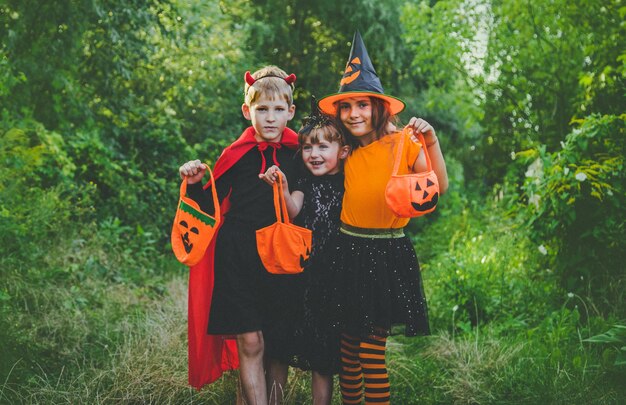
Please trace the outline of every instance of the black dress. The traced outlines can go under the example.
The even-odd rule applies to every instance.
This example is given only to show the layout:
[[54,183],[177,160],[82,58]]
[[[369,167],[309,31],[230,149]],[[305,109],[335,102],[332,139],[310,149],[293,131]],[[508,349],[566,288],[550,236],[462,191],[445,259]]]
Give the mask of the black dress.
[[[280,286],[280,280],[266,271],[259,257],[256,246],[256,230],[269,225],[276,221],[272,188],[258,178],[258,174],[265,171],[265,167],[274,164],[279,164],[281,169],[290,178],[297,178],[299,166],[295,151],[287,148],[268,148],[262,151],[256,145],[246,153],[226,172],[215,182],[220,202],[229,195],[230,208],[224,216],[222,226],[217,234],[214,263],[214,285],[208,327],[208,334],[232,335],[261,330],[271,321],[268,303],[275,294],[276,289]],[[212,201],[209,190],[202,190],[200,183],[188,186],[188,195],[199,203],[204,212],[213,212]]]
[[294,222],[313,231],[313,249],[307,266],[300,275],[281,275],[281,287],[274,301],[272,315],[275,319],[264,331],[266,352],[269,357],[304,370],[312,370],[329,375],[339,372],[339,332],[333,328],[324,313],[329,296],[328,282],[332,279],[332,269],[329,263],[328,251],[335,249],[339,230],[341,207],[344,189],[344,179],[342,173],[333,175],[317,176],[308,175],[299,179],[290,191],[298,190],[304,193],[303,208]]

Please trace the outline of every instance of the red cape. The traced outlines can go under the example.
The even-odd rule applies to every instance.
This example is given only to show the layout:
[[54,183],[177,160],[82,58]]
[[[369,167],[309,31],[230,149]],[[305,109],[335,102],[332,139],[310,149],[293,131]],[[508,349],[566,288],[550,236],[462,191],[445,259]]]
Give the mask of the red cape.
[[[226,371],[239,368],[239,362],[236,341],[230,336],[209,335],[207,331],[214,280],[214,260],[216,236],[222,223],[210,243],[204,256],[200,262],[194,266],[190,267],[188,303],[188,344],[189,384],[197,389],[216,380]],[[253,126],[244,131],[240,137],[223,151],[215,165],[213,173],[216,180],[228,170],[246,153],[258,144]],[[289,128],[285,128],[281,141],[282,145],[294,149],[298,147],[297,134]],[[228,196],[220,204],[222,216],[226,213],[230,205]],[[212,185],[208,182],[203,188],[207,188]]]

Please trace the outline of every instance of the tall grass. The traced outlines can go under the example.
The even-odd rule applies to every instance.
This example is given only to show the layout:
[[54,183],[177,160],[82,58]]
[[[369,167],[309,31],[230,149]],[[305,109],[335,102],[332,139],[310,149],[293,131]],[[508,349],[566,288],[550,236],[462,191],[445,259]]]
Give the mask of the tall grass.
[[[446,333],[427,338],[410,339],[397,337],[391,339],[389,345],[393,403],[406,404],[491,404],[530,404],[537,403],[618,404],[626,393],[619,385],[619,373],[602,371],[593,366],[581,367],[574,359],[589,349],[579,346],[579,342],[547,340],[542,344],[526,335],[504,336],[494,328],[486,328],[454,337]],[[186,385],[185,298],[185,280],[177,279],[168,284],[169,297],[151,306],[145,317],[134,319],[133,326],[124,332],[126,337],[111,353],[108,363],[96,367],[86,359],[61,369],[59,375],[42,371],[25,387],[13,387],[12,403],[198,403],[221,404],[234,403],[237,374],[231,372],[199,393]],[[309,403],[308,373],[292,371],[286,392],[287,404]],[[577,320],[558,319],[545,322],[544,329],[552,329],[554,322],[575,325]],[[598,353],[589,352],[585,361],[591,363]],[[336,390],[334,403],[339,403],[339,396]]]
[[[493,328],[486,328],[458,337],[445,333],[425,339],[420,343],[397,337],[396,349],[392,351],[390,365],[394,403],[413,404],[621,404],[626,394],[626,390],[620,382],[624,375],[623,371],[592,365],[599,353],[563,342],[557,345],[540,343],[524,334],[504,336]],[[562,352],[557,362],[553,356],[556,351]],[[578,363],[576,359],[583,357],[583,363]]]
[[[226,403],[234,391],[236,377],[228,376],[199,394],[187,386],[186,337],[186,283],[181,277],[167,283],[167,293],[160,299],[147,303],[143,311],[131,312],[121,322],[112,322],[102,326],[117,329],[120,337],[113,347],[107,346],[101,348],[106,354],[101,361],[94,361],[92,357],[93,348],[84,345],[82,355],[78,355],[74,361],[56,370],[48,370],[44,367],[39,367],[24,385],[6,384],[2,392],[4,399],[28,403],[183,403],[196,401],[206,403]],[[108,291],[108,300],[124,308],[133,292],[128,289],[119,288]],[[81,333],[75,329],[66,329],[66,334]],[[59,321],[52,318],[51,323]]]
[[[165,297],[149,303],[142,314],[137,313],[115,326],[121,330],[122,337],[115,346],[105,348],[108,354],[104,362],[93,363],[89,351],[75,361],[66,365],[55,371],[49,371],[40,366],[33,370],[32,378],[25,384],[20,385],[8,383],[0,387],[0,399],[13,403],[82,403],[96,404],[125,403],[181,404],[188,403],[223,404],[234,403],[238,378],[236,372],[227,373],[219,380],[199,392],[190,388],[187,383],[186,298],[186,278],[177,277],[167,283]],[[310,394],[309,373],[291,369],[288,385],[285,390],[286,403],[299,404],[309,402]],[[112,301],[123,303],[129,291],[119,290],[108,295]]]

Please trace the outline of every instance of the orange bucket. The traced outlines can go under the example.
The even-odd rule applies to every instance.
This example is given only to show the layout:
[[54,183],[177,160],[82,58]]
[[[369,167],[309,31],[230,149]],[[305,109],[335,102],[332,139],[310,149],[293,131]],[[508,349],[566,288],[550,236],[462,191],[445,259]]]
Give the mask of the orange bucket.
[[418,137],[424,151],[427,162],[427,168],[426,172],[397,175],[403,149],[404,141],[411,131],[406,127],[401,136],[396,153],[394,166],[391,177],[387,184],[385,192],[385,198],[388,206],[397,216],[406,218],[422,216],[435,210],[439,196],[439,185],[437,177],[432,168],[431,162],[423,135],[419,132]]
[[283,193],[282,175],[278,175],[278,180],[273,184],[274,202],[277,222],[256,231],[257,250],[264,266],[269,273],[276,274],[296,274],[302,272],[310,256],[312,243],[312,231],[308,229],[290,223]]
[[221,221],[219,202],[212,172],[208,165],[205,165],[210,176],[212,188],[213,201],[216,215],[212,216],[202,211],[197,203],[186,195],[187,185],[187,178],[184,179],[180,187],[180,196],[174,221],[171,234],[171,240],[172,248],[177,259],[182,263],[188,266],[192,266],[196,264],[201,260]]

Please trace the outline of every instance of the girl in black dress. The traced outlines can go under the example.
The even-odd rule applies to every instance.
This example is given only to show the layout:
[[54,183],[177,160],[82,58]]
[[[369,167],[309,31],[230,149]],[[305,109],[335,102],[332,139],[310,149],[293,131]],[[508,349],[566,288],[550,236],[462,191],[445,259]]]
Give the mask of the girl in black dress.
[[[350,148],[330,117],[319,113],[305,119],[303,128],[298,133],[304,167],[308,169],[306,174],[291,184],[291,193],[283,174],[284,195],[289,214],[296,224],[311,229],[313,233],[313,246],[311,256],[302,274],[293,275],[277,275],[283,286],[277,293],[272,312],[274,320],[264,331],[270,398],[276,397],[279,404],[282,399],[282,391],[287,379],[288,365],[312,371],[312,386],[313,404],[330,404],[332,395],[332,376],[338,372],[340,363],[338,331],[333,329],[323,313],[324,304],[329,301],[327,287],[332,275],[328,260],[330,250],[335,249],[340,222],[340,217],[344,188],[342,162],[348,155]],[[283,173],[277,166],[271,166],[261,178],[271,184]]]

